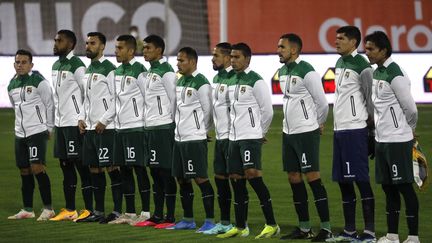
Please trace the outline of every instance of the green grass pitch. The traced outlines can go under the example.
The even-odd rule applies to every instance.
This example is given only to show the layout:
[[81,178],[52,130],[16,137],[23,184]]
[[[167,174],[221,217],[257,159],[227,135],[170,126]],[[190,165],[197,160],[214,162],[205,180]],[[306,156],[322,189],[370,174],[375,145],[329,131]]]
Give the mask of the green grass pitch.
[[[264,219],[256,196],[250,187],[249,225],[252,235],[245,239],[238,238],[221,240],[213,236],[206,236],[190,231],[180,231],[158,230],[147,228],[136,228],[126,225],[79,224],[71,222],[36,222],[36,220],[7,220],[7,216],[14,214],[22,207],[21,198],[19,170],[15,167],[14,154],[14,135],[13,131],[14,117],[13,111],[9,109],[0,110],[0,191],[0,242],[58,242],[62,241],[85,242],[140,242],[144,241],[159,242],[222,242],[253,241],[253,237],[259,233],[264,224]],[[291,191],[286,175],[281,169],[281,129],[283,113],[281,107],[275,107],[275,114],[268,136],[268,143],[263,146],[263,168],[264,180],[269,188],[272,198],[276,219],[282,230],[282,235],[290,232],[297,223],[297,219],[293,205]],[[340,191],[336,183],[331,181],[332,136],[332,117],[330,112],[325,131],[322,136],[320,151],[321,175],[329,196],[331,222],[334,232],[339,232],[343,226],[343,220]],[[417,131],[423,151],[432,159],[432,105],[419,105],[419,120]],[[432,196],[429,190],[418,193],[420,204],[419,232],[421,241],[427,243],[432,242],[432,222],[430,218],[432,214]],[[52,140],[50,140],[47,156],[48,172],[52,183],[53,205],[57,213],[64,205],[62,189],[62,177],[58,162],[52,155]],[[374,183],[374,161],[370,161],[372,183],[376,200],[376,230],[378,238],[386,233],[385,200],[381,187]],[[198,226],[204,221],[204,214],[199,191],[195,187],[196,194],[194,204],[195,216]],[[312,195],[308,187],[309,194],[311,222],[316,233],[319,228],[319,220],[313,202]],[[405,240],[407,235],[403,202],[402,204],[399,231],[401,242]],[[38,217],[41,206],[39,192],[36,187],[34,195],[34,208]],[[363,228],[360,202],[357,202],[357,229]],[[209,146],[209,175],[212,174],[212,161],[214,141]],[[112,206],[110,190],[107,186],[106,212],[110,212]],[[81,193],[77,189],[77,207],[82,209],[83,205]],[[180,202],[178,198],[176,215],[177,219],[181,218],[182,212]],[[215,207],[216,221],[220,217],[216,200]],[[137,210],[140,210],[139,197],[136,201]],[[278,239],[260,240],[278,242]],[[234,220],[234,212],[232,208],[232,220]],[[109,179],[107,175],[107,183],[109,186]],[[305,241],[290,241],[294,242],[307,242]]]

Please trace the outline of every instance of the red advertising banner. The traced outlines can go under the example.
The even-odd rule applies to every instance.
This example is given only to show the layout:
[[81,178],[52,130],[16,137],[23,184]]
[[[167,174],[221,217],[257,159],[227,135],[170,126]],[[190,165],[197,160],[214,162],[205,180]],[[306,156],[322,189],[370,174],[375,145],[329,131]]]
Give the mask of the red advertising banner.
[[[275,53],[277,42],[281,34],[291,32],[299,34],[304,42],[304,52],[311,53],[318,53],[335,52],[334,46],[335,32],[338,27],[346,25],[355,25],[360,29],[363,35],[377,30],[381,30],[387,33],[391,40],[395,52],[432,52],[432,0],[370,0],[366,1],[350,0],[332,0],[328,1],[310,0],[273,0],[269,1],[261,0],[227,0],[228,6],[228,42],[245,42],[250,44],[254,53]],[[218,0],[208,0],[209,29],[212,47],[219,39],[219,19]]]

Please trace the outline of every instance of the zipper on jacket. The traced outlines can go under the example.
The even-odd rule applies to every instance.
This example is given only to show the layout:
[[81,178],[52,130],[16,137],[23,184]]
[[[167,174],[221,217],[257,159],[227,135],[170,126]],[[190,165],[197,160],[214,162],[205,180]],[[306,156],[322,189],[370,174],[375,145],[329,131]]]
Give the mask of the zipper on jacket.
[[102,99],[102,101],[106,112],[108,110],[108,106],[105,98]]
[[136,117],[139,117],[138,109],[137,108],[136,99],[134,98],[132,98],[132,101],[135,114]]
[[253,115],[252,108],[250,107],[248,107],[249,117],[250,115],[251,126],[254,127],[255,127],[254,116]]
[[21,107],[24,100],[23,95],[23,94],[25,91],[23,86],[21,89],[20,95],[21,101],[19,105],[19,107],[21,115],[21,125],[24,135],[25,138],[26,136],[26,134],[23,123],[24,118],[23,115],[22,107]]
[[80,112],[78,105],[76,100],[75,95],[72,95],[72,100],[76,110],[76,113],[79,114]]
[[308,120],[308,115],[306,107],[303,99],[301,99],[300,102],[303,112],[305,119]]
[[393,121],[395,128],[398,128],[399,127],[398,124],[396,115],[394,111],[394,108],[392,107],[390,107],[390,110]]
[[36,112],[41,123],[43,123],[43,119],[41,115],[39,106],[37,105],[35,106]]
[[60,108],[59,110],[60,104],[60,100],[58,92],[60,85],[61,82],[60,82],[62,74],[61,76],[61,68],[62,66],[60,65],[57,76],[57,82],[55,86],[55,91],[57,92],[54,92],[57,97],[58,106],[57,109],[57,114],[59,122],[59,126],[61,125],[60,123],[61,119]]
[[196,126],[197,129],[200,129],[200,126],[197,113],[196,110],[193,110],[193,113]]
[[234,95],[234,99],[232,107],[233,107],[234,115],[233,124],[233,128],[234,140],[236,140],[236,130],[235,125],[236,115],[235,102],[238,101],[238,96],[239,84],[237,84],[235,88]]
[[157,102],[158,106],[159,114],[162,115],[162,109],[160,96],[157,96]]
[[[176,127],[179,140],[181,143],[181,136],[179,130],[179,125],[180,124],[176,124]],[[177,112],[179,117],[178,121],[180,121],[177,123],[180,123],[181,120],[180,111],[179,107],[177,105]]]
[[353,96],[350,96],[351,109],[353,117],[354,116],[356,116],[355,101]]

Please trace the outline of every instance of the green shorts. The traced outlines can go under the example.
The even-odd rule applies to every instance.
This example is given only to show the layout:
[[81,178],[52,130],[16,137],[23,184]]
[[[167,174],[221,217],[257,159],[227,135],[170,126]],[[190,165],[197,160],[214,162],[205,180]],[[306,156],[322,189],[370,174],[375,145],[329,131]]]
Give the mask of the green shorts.
[[208,155],[207,140],[194,140],[196,141],[179,142],[175,141],[173,149],[172,170],[172,174],[174,177],[187,179],[200,177],[201,178],[208,178],[208,172],[207,174],[208,166]]
[[294,172],[305,173],[313,171],[319,171],[319,156],[320,134],[319,129],[313,131],[302,133],[289,135],[284,133],[282,135],[282,150],[283,170],[287,172]]
[[46,131],[44,132],[38,133],[25,138],[15,137],[15,150],[16,166],[19,168],[26,168],[30,167],[32,163],[40,163],[45,164],[46,161],[45,158],[47,147],[48,136],[48,132]]
[[214,169],[214,174],[219,175],[228,175],[228,153],[229,141],[228,139],[225,139],[221,140],[216,140],[214,150],[214,159],[213,163]]
[[148,159],[146,161],[146,165],[152,168],[160,168],[171,169],[172,165],[172,154],[174,142],[174,128],[170,129],[150,130],[145,130],[146,150],[146,154],[148,155]]
[[413,141],[407,141],[409,142],[391,143],[382,143],[376,142],[375,151],[375,161],[376,183],[381,184],[391,184],[414,183],[413,165],[412,154]]
[[130,166],[145,166],[145,160],[146,158],[145,153],[144,136],[144,132],[143,128],[134,128],[128,129],[116,130],[116,134],[114,142],[114,165],[118,165],[121,166],[125,165]]
[[228,161],[229,169],[228,167],[229,174],[235,174],[244,175],[245,170],[253,168],[258,170],[262,169],[261,165],[261,161],[262,139],[246,139],[248,140],[229,141],[228,156]]
[[55,127],[54,146],[54,157],[64,160],[69,159],[77,159],[75,158],[81,159],[81,151],[83,136],[80,134],[78,126],[69,126],[67,127]]
[[98,134],[95,130],[91,130],[87,131],[84,135],[83,148],[83,165],[87,165],[93,167],[108,167],[112,165],[114,160],[113,154],[115,134],[115,129],[105,129],[102,134]]

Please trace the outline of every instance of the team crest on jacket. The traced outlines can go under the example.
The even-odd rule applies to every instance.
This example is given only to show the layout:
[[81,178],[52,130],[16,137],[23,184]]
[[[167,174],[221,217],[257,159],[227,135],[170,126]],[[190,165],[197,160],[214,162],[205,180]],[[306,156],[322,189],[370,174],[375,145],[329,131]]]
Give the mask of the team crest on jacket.
[[126,80],[127,85],[129,85],[131,81],[131,78],[129,76]]
[[240,90],[240,94],[241,92],[242,94],[246,92],[246,87],[244,86],[242,86]]
[[66,72],[62,72],[62,77],[61,77],[63,80],[66,79],[67,73]]
[[190,97],[192,96],[192,90],[187,90],[187,96]]
[[383,85],[382,81],[381,83],[380,81],[378,88],[379,86],[380,91],[382,89]]
[[346,79],[349,78],[350,72],[345,72],[345,75],[344,75]]
[[221,93],[225,92],[224,91],[224,86],[220,86],[219,91]]
[[158,78],[154,75],[153,74],[152,81],[153,82],[155,82],[157,79]]
[[93,77],[93,82],[96,81],[97,81],[98,75],[95,74]]
[[26,92],[28,93],[26,94],[31,94],[32,92],[32,87],[27,87]]
[[295,79],[297,78],[293,78],[292,80],[292,84],[295,85],[297,80]]

